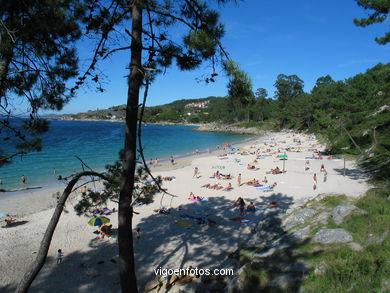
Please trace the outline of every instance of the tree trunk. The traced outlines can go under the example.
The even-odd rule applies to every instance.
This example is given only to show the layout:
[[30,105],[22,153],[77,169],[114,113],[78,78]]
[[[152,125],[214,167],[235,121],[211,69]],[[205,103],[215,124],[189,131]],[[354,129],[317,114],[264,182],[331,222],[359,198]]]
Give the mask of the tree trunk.
[[363,153],[361,149],[357,143],[355,141],[351,135],[344,126],[340,124],[341,128],[345,131],[349,138],[352,142],[356,148],[360,153],[362,155]]
[[132,33],[131,54],[129,84],[126,113],[125,130],[124,162],[120,190],[118,219],[119,267],[122,293],[138,292],[135,270],[133,247],[132,222],[133,212],[131,205],[132,195],[134,184],[136,161],[137,115],[138,117],[139,92],[143,78],[141,65],[142,59],[142,9],[135,4],[132,9]]
[[98,176],[106,180],[109,179],[99,173],[92,171],[85,171],[76,174],[68,184],[60,198],[58,199],[57,204],[51,219],[49,223],[43,238],[38,252],[35,260],[28,269],[19,284],[16,290],[17,293],[22,293],[28,292],[29,288],[43,266],[44,265],[51,242],[52,237],[61,215],[66,201],[68,197],[72,191],[74,186],[81,177],[86,176]]

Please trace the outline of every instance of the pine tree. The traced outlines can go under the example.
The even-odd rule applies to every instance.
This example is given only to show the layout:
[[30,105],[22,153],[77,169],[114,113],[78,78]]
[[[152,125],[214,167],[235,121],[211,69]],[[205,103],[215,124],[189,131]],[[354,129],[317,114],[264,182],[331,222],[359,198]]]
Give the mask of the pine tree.
[[[12,157],[31,151],[41,151],[40,139],[35,136],[48,129],[48,122],[38,118],[38,109],[46,109],[59,110],[73,97],[72,93],[66,86],[66,82],[78,74],[77,58],[74,43],[82,35],[78,23],[83,12],[82,6],[79,1],[71,0],[34,0],[30,1],[14,0],[12,1],[1,1],[0,12],[0,128],[2,139],[15,143],[17,150],[13,153],[6,153],[0,150],[0,166],[11,161]],[[25,106],[29,119],[17,121],[13,119],[21,113],[15,113],[15,104]]]

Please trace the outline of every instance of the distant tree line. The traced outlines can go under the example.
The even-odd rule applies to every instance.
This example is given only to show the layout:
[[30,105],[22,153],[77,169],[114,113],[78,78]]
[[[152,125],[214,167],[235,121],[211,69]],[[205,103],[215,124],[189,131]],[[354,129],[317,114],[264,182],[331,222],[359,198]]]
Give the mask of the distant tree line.
[[232,75],[228,87],[228,97],[211,97],[207,108],[184,108],[185,104],[198,100],[180,100],[167,105],[145,108],[145,122],[157,122],[161,121],[199,123],[215,122],[232,124],[237,123],[243,126],[256,126],[260,128],[273,130],[292,129],[319,134],[328,144],[330,153],[335,154],[345,153],[359,156],[362,160],[363,165],[377,177],[384,178],[389,173],[390,153],[389,125],[390,121],[389,105],[390,91],[390,64],[377,64],[365,73],[357,75],[344,81],[334,81],[330,75],[319,77],[313,89],[308,93],[303,91],[304,82],[296,75],[279,74],[274,84],[276,89],[274,96],[270,98],[265,88],[260,88],[253,92],[250,78],[243,73]]

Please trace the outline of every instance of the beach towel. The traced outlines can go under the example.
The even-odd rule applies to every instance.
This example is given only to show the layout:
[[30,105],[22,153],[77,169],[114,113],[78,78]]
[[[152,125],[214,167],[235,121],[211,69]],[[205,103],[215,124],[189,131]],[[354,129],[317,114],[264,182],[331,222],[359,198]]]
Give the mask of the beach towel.
[[261,187],[256,187],[257,190],[266,190],[271,188],[268,186],[259,186]]
[[118,211],[112,211],[111,209],[105,208],[104,207],[102,214],[105,215],[110,215],[117,212]]
[[194,224],[192,222],[186,221],[179,221],[175,223],[178,225],[184,227],[190,227]]
[[238,217],[234,217],[236,218],[230,218],[230,220],[238,222],[245,223],[250,222],[250,220],[246,218]]

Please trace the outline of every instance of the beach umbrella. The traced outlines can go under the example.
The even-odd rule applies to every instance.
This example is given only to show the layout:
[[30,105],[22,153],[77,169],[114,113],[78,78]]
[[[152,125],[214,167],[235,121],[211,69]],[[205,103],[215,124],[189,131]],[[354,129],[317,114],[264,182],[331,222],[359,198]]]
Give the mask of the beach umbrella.
[[110,222],[110,219],[106,217],[102,216],[98,217],[95,217],[91,219],[88,223],[89,226],[101,226]]
[[280,160],[283,160],[283,173],[285,170],[285,161],[287,160],[288,156],[286,155],[281,155],[279,156]]

